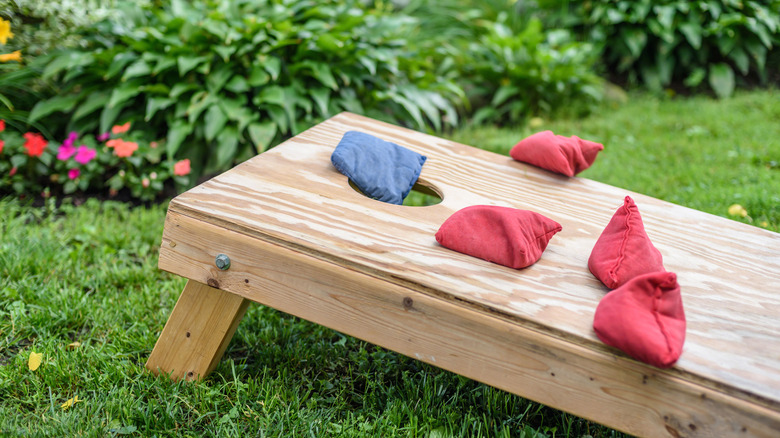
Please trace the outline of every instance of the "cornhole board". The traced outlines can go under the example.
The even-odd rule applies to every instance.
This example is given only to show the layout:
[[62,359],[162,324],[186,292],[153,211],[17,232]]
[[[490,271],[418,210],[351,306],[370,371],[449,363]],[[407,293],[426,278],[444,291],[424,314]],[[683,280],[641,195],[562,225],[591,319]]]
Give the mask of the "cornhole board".
[[[780,235],[583,178],[565,178],[497,154],[344,112],[172,200],[169,207],[160,252],[159,268],[189,279],[145,366],[178,379],[200,379],[215,368],[249,303],[261,303],[470,378],[632,434],[644,436],[780,436]],[[683,354],[674,367],[664,370],[641,363],[600,342],[591,326],[597,303],[609,291],[588,271],[587,261],[593,245],[626,194],[633,197],[640,209],[649,236],[663,255],[665,267],[679,276],[688,326]],[[445,249],[433,237],[443,221],[458,209],[478,204],[507,206],[536,211],[562,224],[563,230],[552,238],[540,261],[526,269],[515,270]],[[416,190],[438,193],[443,202],[427,207],[398,206],[372,200],[357,192],[329,161],[342,135],[351,129],[366,132],[428,156]],[[219,255],[225,255],[231,263],[226,270],[216,266]]]

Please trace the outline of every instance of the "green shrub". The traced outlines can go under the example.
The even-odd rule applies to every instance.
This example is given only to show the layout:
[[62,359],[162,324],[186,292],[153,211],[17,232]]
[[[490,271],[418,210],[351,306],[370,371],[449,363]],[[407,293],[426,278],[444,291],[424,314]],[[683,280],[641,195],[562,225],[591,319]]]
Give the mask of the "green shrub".
[[581,110],[587,112],[591,105],[601,99],[600,80],[592,70],[596,53],[590,45],[572,41],[568,32],[564,30],[543,31],[541,20],[533,19],[518,33],[512,31],[505,23],[507,15],[501,14],[496,21],[480,21],[479,26],[483,32],[479,39],[467,45],[463,67],[466,76],[472,84],[472,94],[487,101],[474,114],[473,123],[509,121],[515,123],[529,116],[554,112]]
[[712,0],[685,1],[679,0],[639,0],[631,1],[583,0],[563,1],[541,1],[547,7],[569,4],[570,8],[565,10],[570,24],[583,26],[585,34],[589,39],[602,45],[604,59],[609,70],[625,77],[630,81],[641,82],[651,89],[657,90],[674,83],[680,83],[694,89],[706,81],[720,98],[731,95],[735,86],[735,70],[743,76],[753,76],[763,83],[767,77],[767,54],[780,39],[780,1]]
[[139,6],[148,4],[150,0],[9,0],[0,5],[0,16],[10,20],[14,26],[16,36],[9,46],[10,50],[22,50],[27,58],[37,56],[60,47],[77,46],[83,42],[78,33],[79,29],[93,24],[108,17],[118,17]]
[[406,5],[404,11],[426,20],[426,27],[415,39],[417,44],[424,41],[441,48],[442,64],[451,66],[457,73],[457,79],[467,91],[473,111],[472,123],[516,123],[529,116],[559,112],[587,112],[602,96],[601,82],[593,68],[599,54],[592,45],[575,41],[568,31],[560,29],[545,29],[541,21],[529,13],[527,3],[502,0],[454,0],[431,2],[417,0]]
[[360,0],[296,1],[288,0],[258,1],[213,0],[192,3],[174,0],[162,7],[146,9],[145,26],[113,21],[100,22],[84,36],[89,42],[87,49],[73,48],[40,59],[44,79],[60,84],[57,96],[37,104],[29,116],[32,122],[46,118],[51,124],[63,118],[47,116],[64,111],[69,124],[58,131],[104,132],[111,124],[129,122],[155,139],[165,139],[167,155],[191,158],[196,175],[225,169],[237,160],[245,159],[322,118],[347,110],[390,121],[412,120],[419,129],[458,123],[453,101],[458,100],[459,89],[452,81],[436,76],[432,59],[414,52],[403,38],[418,21],[380,9],[362,9]]

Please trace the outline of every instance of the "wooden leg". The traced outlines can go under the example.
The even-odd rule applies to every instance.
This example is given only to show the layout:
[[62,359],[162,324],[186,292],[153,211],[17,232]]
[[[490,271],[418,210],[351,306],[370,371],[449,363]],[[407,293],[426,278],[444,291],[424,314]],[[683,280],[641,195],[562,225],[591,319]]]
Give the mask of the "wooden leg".
[[248,307],[250,301],[240,296],[214,288],[198,282],[190,280],[185,287],[172,312],[146,364],[147,368],[156,374],[170,373],[172,378],[178,380],[184,378],[188,380],[202,379],[216,367]]

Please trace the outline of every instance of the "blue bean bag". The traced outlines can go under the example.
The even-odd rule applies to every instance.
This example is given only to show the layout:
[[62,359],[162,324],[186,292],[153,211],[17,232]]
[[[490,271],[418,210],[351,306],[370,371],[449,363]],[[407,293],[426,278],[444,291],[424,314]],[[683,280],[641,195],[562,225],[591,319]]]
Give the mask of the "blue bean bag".
[[373,199],[389,203],[401,205],[419,177],[423,164],[426,160],[425,156],[395,144],[358,131],[350,131],[345,133],[331,156],[331,161],[337,170],[348,177],[362,193]]

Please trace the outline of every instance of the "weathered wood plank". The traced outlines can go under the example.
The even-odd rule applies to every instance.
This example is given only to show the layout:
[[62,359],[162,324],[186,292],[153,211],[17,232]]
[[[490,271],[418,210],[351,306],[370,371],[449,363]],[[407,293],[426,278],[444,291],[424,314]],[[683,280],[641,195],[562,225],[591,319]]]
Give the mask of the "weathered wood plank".
[[169,373],[173,379],[195,380],[203,378],[217,366],[250,302],[242,297],[213,288],[205,284],[190,280],[185,287],[174,308],[146,364],[146,368],[155,373]]
[[[780,411],[755,401],[749,395],[707,384],[673,370],[661,370],[629,359],[601,345],[584,345],[539,328],[478,309],[466,302],[455,302],[342,266],[173,211],[169,211],[160,258],[161,268],[366,340],[440,367],[633,434],[644,436],[757,436],[774,437],[780,428]],[[231,255],[231,268],[225,272],[214,267],[214,258],[219,252]]]
[[[170,209],[349,269],[442,299],[471,305],[474,310],[492,313],[594,351],[606,351],[591,328],[595,306],[607,290],[587,270],[587,259],[596,240],[625,195],[632,195],[642,212],[648,234],[662,253],[666,269],[678,273],[688,322],[687,338],[682,357],[671,373],[706,386],[717,385],[780,411],[780,235],[585,179],[560,177],[495,154],[354,115],[341,114],[173,200]],[[519,272],[441,248],[433,237],[440,224],[457,209],[476,204],[494,204],[534,210],[562,223],[564,230],[554,237],[539,263]],[[429,156],[420,179],[422,184],[433,186],[444,196],[441,204],[428,207],[403,207],[370,200],[350,188],[345,177],[331,166],[329,156],[345,131],[354,129],[367,132]]]

